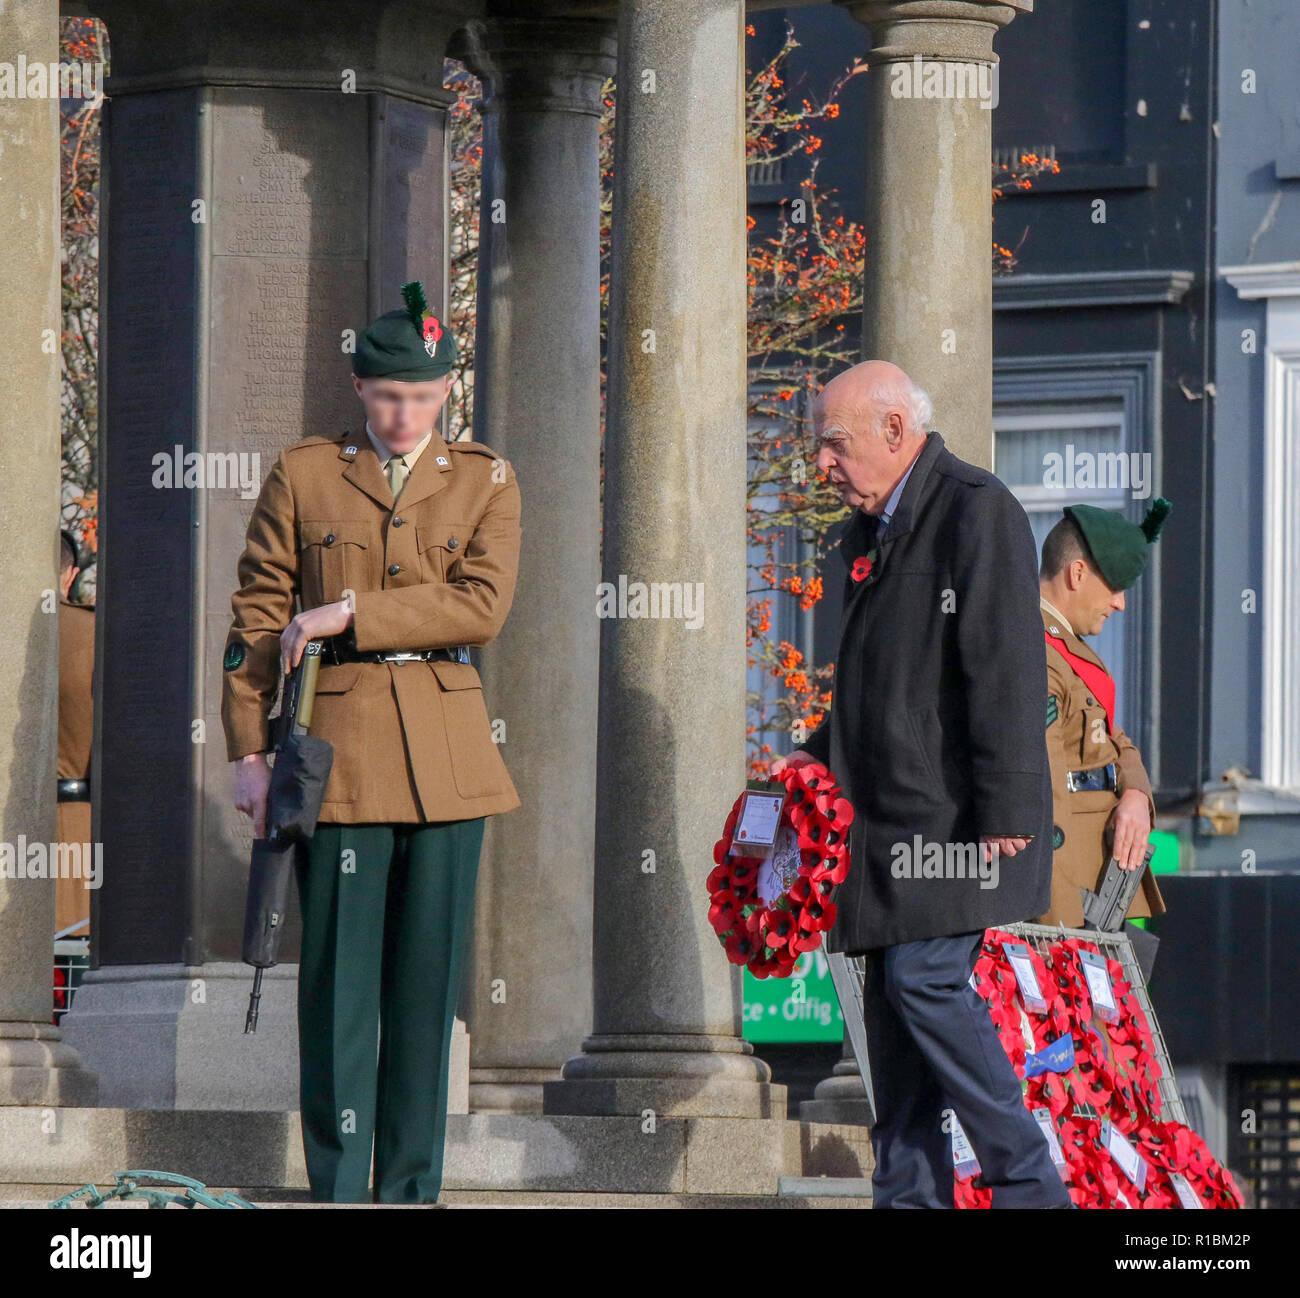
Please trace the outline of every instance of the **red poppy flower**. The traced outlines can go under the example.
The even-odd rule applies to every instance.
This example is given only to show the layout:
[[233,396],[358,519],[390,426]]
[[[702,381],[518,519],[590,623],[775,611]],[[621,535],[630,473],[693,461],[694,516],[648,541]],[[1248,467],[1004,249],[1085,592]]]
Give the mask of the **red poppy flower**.
[[737,927],[724,938],[725,949],[729,959],[734,963],[745,964],[761,955],[761,941],[752,936],[742,927]]
[[827,896],[833,888],[843,882],[847,875],[850,863],[846,853],[837,859],[833,857],[824,858],[827,863],[817,865],[809,871],[808,880],[819,895]]
[[774,950],[779,950],[796,934],[797,924],[795,915],[783,909],[770,909],[762,913],[761,927],[767,946]]
[[729,864],[719,864],[709,875],[706,881],[706,885],[711,895],[730,889],[732,878]]
[[856,583],[864,580],[872,570],[873,562],[869,557],[861,556],[854,560],[851,571],[852,578]]
[[836,915],[836,907],[833,902],[823,901],[814,897],[802,910],[799,917],[800,926],[816,932],[825,932],[834,926]]
[[728,892],[714,893],[713,901],[708,913],[709,922],[717,934],[722,935],[734,926],[739,915],[739,904],[733,893]]

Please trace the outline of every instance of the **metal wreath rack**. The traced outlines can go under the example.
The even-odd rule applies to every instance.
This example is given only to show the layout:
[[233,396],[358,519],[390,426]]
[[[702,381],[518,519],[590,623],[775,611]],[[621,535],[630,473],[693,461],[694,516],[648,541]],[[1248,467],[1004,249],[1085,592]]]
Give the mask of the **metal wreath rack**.
[[[1166,1044],[1146,986],[1145,980],[1128,937],[1125,933],[1049,926],[1023,922],[998,927],[999,931],[1010,933],[1045,957],[1052,943],[1069,938],[1078,938],[1095,944],[1102,954],[1119,962],[1150,1028],[1155,1056],[1161,1071],[1158,1087],[1162,1102],[1159,1119],[1186,1125],[1186,1113],[1175,1079]],[[864,1017],[864,995],[865,957],[827,953],[830,973],[845,1022],[851,1048],[860,1072],[873,1119],[875,1112]],[[1089,1105],[1078,1105],[1079,1112],[1095,1116]]]

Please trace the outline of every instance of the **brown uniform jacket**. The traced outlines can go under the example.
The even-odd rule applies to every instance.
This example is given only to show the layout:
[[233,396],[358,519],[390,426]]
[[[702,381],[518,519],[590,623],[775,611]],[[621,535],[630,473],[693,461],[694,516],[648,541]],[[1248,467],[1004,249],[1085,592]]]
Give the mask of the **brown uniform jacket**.
[[59,779],[86,779],[88,774],[93,738],[93,706],[92,687],[94,652],[95,613],[92,607],[60,600],[58,619],[59,651],[59,697],[57,774]]
[[[59,602],[59,695],[57,777],[61,779],[88,779],[93,736],[93,680],[95,609],[63,600]],[[84,879],[59,877],[55,881],[55,932],[63,932],[81,921],[88,921],[91,893],[86,889]],[[87,800],[57,803],[57,834],[60,842],[83,844],[91,843],[91,803]],[[87,923],[80,923],[73,936],[88,932]]]
[[[222,717],[230,760],[269,748],[268,716],[277,697],[279,634],[293,617],[295,597],[305,609],[340,600],[348,588],[354,592],[356,649],[397,651],[486,644],[498,634],[513,600],[520,543],[520,495],[512,467],[481,443],[443,441],[437,434],[416,461],[397,504],[364,429],[338,438],[309,437],[282,450],[263,486],[249,523],[227,646],[243,645],[243,660],[223,672]],[[409,661],[322,666],[310,731],[334,745],[333,766],[320,818],[323,823],[392,823],[450,821],[501,813],[519,807],[519,799],[494,742],[477,670],[469,663]]]
[[[1045,642],[1049,695],[1055,698],[1057,715],[1046,731],[1053,786],[1054,841],[1063,838],[1054,852],[1051,908],[1039,923],[1077,928],[1084,925],[1080,888],[1097,891],[1110,858],[1109,822],[1121,795],[1130,788],[1138,788],[1147,796],[1152,826],[1156,817],[1149,780],[1136,745],[1118,726],[1109,731],[1104,708],[1062,655]],[[1117,789],[1070,792],[1066,786],[1066,772],[1103,766],[1115,762]],[[1129,919],[1164,913],[1165,905],[1149,867],[1128,912]],[[1046,610],[1041,610],[1044,629],[1065,643],[1072,653],[1106,670],[1097,654]]]

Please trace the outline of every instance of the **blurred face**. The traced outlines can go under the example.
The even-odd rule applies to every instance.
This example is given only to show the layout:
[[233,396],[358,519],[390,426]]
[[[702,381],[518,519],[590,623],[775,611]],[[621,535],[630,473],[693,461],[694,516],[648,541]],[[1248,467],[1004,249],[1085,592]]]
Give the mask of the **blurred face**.
[[894,408],[885,411],[882,418],[878,413],[851,407],[831,395],[824,403],[819,401],[814,409],[814,427],[818,440],[817,466],[829,477],[846,503],[870,514],[880,514],[923,440],[907,433],[902,413]]
[[1064,570],[1070,608],[1060,608],[1079,636],[1091,636],[1099,633],[1108,617],[1115,612],[1122,612],[1125,607],[1124,591],[1113,591],[1089,561],[1083,558],[1075,558]]
[[411,382],[382,378],[361,378],[353,376],[354,387],[365,408],[366,416],[372,430],[395,454],[403,454],[413,449],[434,427],[454,381],[454,373],[449,373],[443,377],[429,381]]

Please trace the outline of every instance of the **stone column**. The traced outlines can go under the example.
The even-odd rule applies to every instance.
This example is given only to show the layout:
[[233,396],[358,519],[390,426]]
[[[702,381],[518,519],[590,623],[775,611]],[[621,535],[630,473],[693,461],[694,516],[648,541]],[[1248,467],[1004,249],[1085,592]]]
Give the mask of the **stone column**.
[[505,728],[503,752],[523,804],[516,812],[489,821],[480,871],[473,974],[468,980],[471,1039],[470,1107],[480,1110],[540,1111],[542,1082],[557,1078],[589,1027],[591,1008],[591,921],[596,772],[596,691],[600,635],[593,611],[600,570],[599,124],[602,83],[615,69],[613,24],[585,21],[471,23],[455,50],[483,82],[483,157],[475,381],[475,437],[510,460],[522,487],[524,539],[516,597],[503,632],[481,657],[486,692]]
[[[0,352],[6,359],[6,398],[0,407],[0,542],[4,555],[4,615],[0,623],[0,839],[8,859],[0,874],[0,1105],[94,1105],[97,1080],[52,1022],[54,887],[46,868],[29,878],[30,848],[47,853],[55,834],[58,685],[58,527],[60,496],[60,244],[58,94],[27,98],[29,81],[22,79],[22,97],[0,100]],[[34,0],[26,5],[0,7],[0,61],[11,67],[58,64],[58,5],[56,0]]]
[[800,1102],[799,1117],[804,1122],[836,1123],[869,1126],[874,1125],[874,1109],[867,1095],[860,1069],[846,1034],[841,1058],[835,1065],[831,1076],[818,1083],[812,1100]]
[[[558,1080],[543,1086],[547,1114],[784,1116],[785,1094],[740,1036],[740,971],[727,963],[707,919],[705,881],[723,818],[744,780],[745,650],[745,206],[743,122],[743,3],[739,0],[626,0],[620,5],[613,248],[605,469],[603,577],[613,595],[601,628],[594,930],[594,1029]],[[666,582],[700,605],[671,608],[668,591],[648,588]]]
[[991,117],[996,93],[994,35],[1018,13],[1032,11],[1032,0],[846,0],[845,7],[871,30],[873,46],[869,56],[865,227],[869,244],[865,272],[862,357],[886,359],[901,365],[934,398],[935,422],[955,455],[986,468],[992,464]]
[[[348,332],[399,303],[401,282],[420,277],[437,308],[444,295],[445,113],[451,97],[442,87],[443,49],[465,16],[456,4],[417,5],[405,0],[340,0],[325,7],[252,0],[235,8],[214,0],[178,8],[167,0],[100,0],[113,51],[105,121],[104,278],[100,695],[95,814],[104,843],[104,882],[93,918],[95,964],[63,1025],[106,1079],[104,1102],[141,1107],[297,1108],[296,913],[265,989],[259,1033],[241,1032],[251,971],[240,960],[251,824],[234,809],[220,715],[222,652],[246,525],[258,490],[279,449],[300,437],[359,428],[363,417],[349,380]],[[203,473],[177,480],[176,462],[194,454]]]

